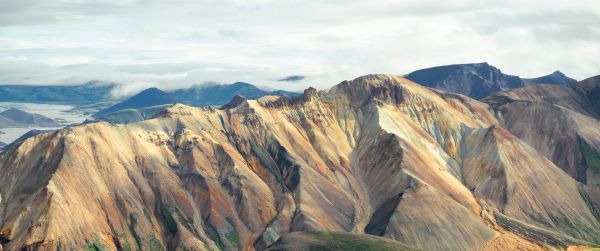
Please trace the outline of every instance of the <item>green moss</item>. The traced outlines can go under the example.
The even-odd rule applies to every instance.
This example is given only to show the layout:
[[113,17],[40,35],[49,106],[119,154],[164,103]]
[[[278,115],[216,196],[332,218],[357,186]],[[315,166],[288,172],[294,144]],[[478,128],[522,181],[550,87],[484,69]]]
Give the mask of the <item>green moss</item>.
[[145,217],[152,226],[153,224],[150,214],[149,213],[149,212],[145,207],[143,210],[143,212]]
[[137,250],[141,250],[142,244],[140,236],[137,233],[135,229],[137,225],[137,216],[133,213],[131,213],[130,216],[130,221],[128,227],[131,234],[135,241],[137,246]]
[[177,216],[179,223],[182,225],[192,233],[196,234],[195,233],[194,229],[195,230],[189,222],[181,213],[178,208],[175,208],[174,210]]
[[160,211],[166,225],[167,229],[170,234],[175,234],[178,232],[178,228],[177,224],[170,211],[166,208],[162,206],[160,207]]
[[[499,226],[507,230],[525,238],[535,240],[538,242],[544,243],[554,247],[564,248],[575,245],[586,246],[594,245],[592,243],[574,238],[561,233],[559,233],[512,218],[505,215],[499,212],[494,212],[494,215]],[[556,217],[552,220],[558,225],[570,225],[570,221]],[[565,227],[563,226],[561,228],[564,232]]]
[[600,153],[590,145],[581,138],[579,138],[580,146],[587,167],[594,171],[599,172],[600,170]]
[[599,223],[600,221],[600,214],[595,207],[592,202],[588,194],[583,186],[584,185],[581,185],[577,187],[582,198],[586,204],[588,208],[588,209],[596,219]]
[[96,243],[88,243],[90,244],[86,244],[86,250],[89,251],[99,251],[101,250]]
[[225,250],[225,246],[218,232],[214,226],[207,221],[205,224],[205,231],[208,236],[212,241],[216,243],[220,250]]
[[398,244],[392,244],[388,243],[375,239],[371,239],[358,236],[354,236],[349,234],[325,232],[314,233],[317,239],[327,242],[325,247],[321,246],[315,247],[311,250],[334,250],[357,251],[367,250],[374,251],[404,250],[414,250],[411,248],[398,246]]
[[239,245],[239,237],[237,231],[236,225],[235,224],[230,218],[226,217],[225,219],[230,226],[232,227],[232,231],[225,233],[225,236],[233,246],[238,247]]
[[154,236],[150,238],[149,243],[149,250],[154,251],[160,251],[165,250],[158,239]]
[[586,240],[600,245],[600,232],[587,224],[579,221],[574,221],[570,220],[564,216],[551,216],[552,221],[563,231],[567,233],[571,236]]
[[125,238],[125,242],[123,243],[122,250],[125,251],[132,251],[131,247],[128,241]]

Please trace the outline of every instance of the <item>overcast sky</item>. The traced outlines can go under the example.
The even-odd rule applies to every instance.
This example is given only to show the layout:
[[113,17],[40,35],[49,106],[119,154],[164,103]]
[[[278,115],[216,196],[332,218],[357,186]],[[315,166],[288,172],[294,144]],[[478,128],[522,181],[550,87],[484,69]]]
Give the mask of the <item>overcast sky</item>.
[[[131,0],[0,0],[0,83],[54,84],[59,83],[81,83],[91,80],[112,81],[127,84],[127,89],[133,91],[149,86],[170,89],[209,81],[227,83],[242,81],[278,89],[299,90],[311,86],[322,88],[369,73],[405,74],[420,68],[453,63],[488,62],[506,73],[529,77],[545,75],[558,69],[577,80],[600,74],[600,4],[597,0],[533,1],[504,1],[372,0],[247,0],[143,1]],[[301,82],[288,83],[276,81],[288,75],[306,75]]]

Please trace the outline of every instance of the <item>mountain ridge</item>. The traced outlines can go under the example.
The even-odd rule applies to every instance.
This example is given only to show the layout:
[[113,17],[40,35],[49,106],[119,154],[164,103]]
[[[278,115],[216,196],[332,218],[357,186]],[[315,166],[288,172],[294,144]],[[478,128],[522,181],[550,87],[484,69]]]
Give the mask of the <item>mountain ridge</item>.
[[558,71],[548,75],[536,78],[521,78],[517,76],[503,73],[501,70],[485,62],[483,63],[459,64],[432,67],[419,70],[409,73],[405,77],[410,80],[423,85],[441,90],[462,94],[477,99],[482,98],[492,93],[499,91],[504,91],[534,84],[547,84],[574,85],[577,81],[566,76]]
[[[522,243],[529,250],[542,250],[553,245],[541,239],[525,239],[498,224],[493,212],[497,211],[509,218],[589,243],[595,242],[600,226],[589,203],[587,190],[538,152],[501,127],[487,104],[463,96],[442,93],[392,75],[369,75],[341,83],[327,90],[307,89],[303,95],[293,98],[268,96],[253,100],[244,100],[224,109],[209,107],[195,108],[179,104],[169,107],[150,120],[124,125],[97,122],[34,136],[0,154],[0,180],[0,205],[8,208],[0,213],[0,233],[8,242],[1,244],[7,249],[22,247],[53,249],[60,243],[61,247],[74,248],[92,245],[106,247],[225,249],[264,249],[288,232],[319,231],[370,232],[424,250],[477,250],[491,245],[499,248]],[[80,217],[67,217],[76,211]],[[41,184],[33,188],[24,184]]]

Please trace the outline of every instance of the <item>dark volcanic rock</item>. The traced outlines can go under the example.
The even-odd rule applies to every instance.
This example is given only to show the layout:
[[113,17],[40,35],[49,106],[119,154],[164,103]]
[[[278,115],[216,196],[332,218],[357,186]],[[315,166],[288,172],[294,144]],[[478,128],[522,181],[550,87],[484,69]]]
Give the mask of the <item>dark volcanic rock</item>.
[[517,76],[502,73],[501,70],[486,63],[476,63],[474,64],[462,64],[439,66],[415,71],[407,75],[406,78],[412,81],[429,87],[451,92],[462,94],[477,99],[482,98],[492,93],[499,91],[504,91],[521,87],[532,84],[537,84],[541,83],[552,84],[569,85],[574,84],[574,80],[567,77],[558,71],[552,74],[538,78],[526,79],[522,79]]

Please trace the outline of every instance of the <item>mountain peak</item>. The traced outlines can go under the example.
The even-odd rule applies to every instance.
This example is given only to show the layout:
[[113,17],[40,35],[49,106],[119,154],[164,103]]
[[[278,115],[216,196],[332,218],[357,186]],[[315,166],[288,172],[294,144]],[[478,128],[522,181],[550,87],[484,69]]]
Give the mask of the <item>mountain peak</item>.
[[107,114],[126,109],[135,108],[140,108],[145,107],[162,105],[171,104],[177,103],[177,100],[169,94],[157,88],[153,87],[144,90],[128,99],[122,102],[100,111],[94,115],[96,117]]
[[526,86],[532,84],[548,84],[571,85],[576,83],[576,80],[569,78],[559,71],[543,77],[527,79],[512,75],[503,73],[500,69],[491,65],[486,62],[481,63],[461,64],[439,66],[425,69],[418,70],[406,75],[407,79],[425,86],[451,92],[462,94],[474,98],[479,99],[498,91],[505,91]]
[[239,95],[235,95],[230,102],[222,106],[221,109],[224,110],[234,108],[247,101],[247,99],[243,96]]
[[133,96],[146,95],[160,95],[167,94],[167,93],[155,87],[151,87],[144,90]]

